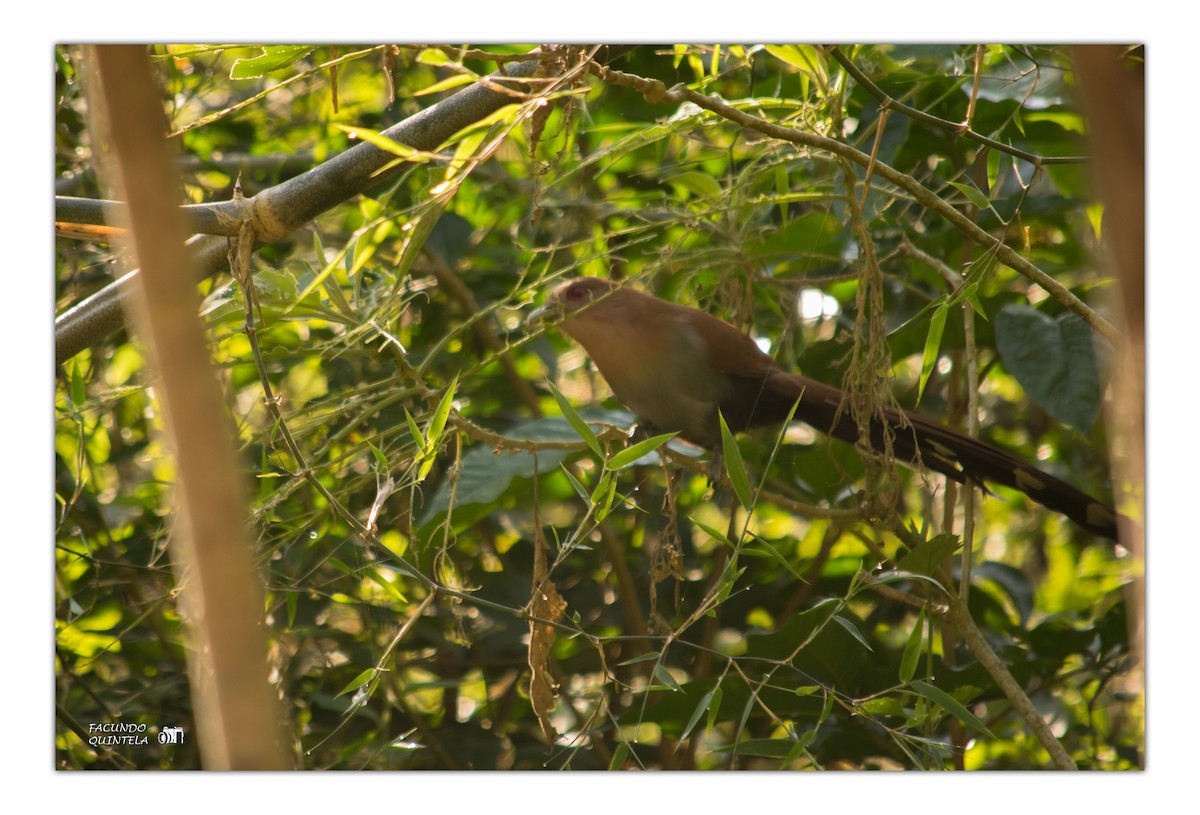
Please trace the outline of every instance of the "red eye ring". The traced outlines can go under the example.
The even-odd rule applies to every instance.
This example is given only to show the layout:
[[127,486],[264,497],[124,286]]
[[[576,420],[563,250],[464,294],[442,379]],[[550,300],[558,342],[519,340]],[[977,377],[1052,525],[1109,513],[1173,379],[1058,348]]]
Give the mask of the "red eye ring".
[[580,300],[584,298],[586,293],[584,288],[580,286],[572,286],[567,289],[566,294],[566,299],[574,301]]

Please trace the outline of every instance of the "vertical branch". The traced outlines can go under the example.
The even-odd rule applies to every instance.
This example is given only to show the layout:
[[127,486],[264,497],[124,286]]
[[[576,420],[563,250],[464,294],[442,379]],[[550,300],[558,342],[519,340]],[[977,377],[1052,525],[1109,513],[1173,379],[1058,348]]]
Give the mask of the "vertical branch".
[[[1117,373],[1109,415],[1111,427],[1110,446],[1114,470],[1114,498],[1121,516],[1120,541],[1142,565],[1145,557],[1145,311],[1145,100],[1144,73],[1140,63],[1123,55],[1118,45],[1080,46],[1074,51],[1080,74],[1080,91],[1097,160],[1094,164],[1099,192],[1105,207],[1105,237],[1118,280],[1116,311],[1123,339],[1117,348]],[[1145,639],[1144,620],[1145,586],[1140,571],[1129,586],[1131,637],[1139,662],[1144,660]]]
[[1054,735],[1028,696],[989,645],[971,617],[964,603],[955,594],[947,594],[948,609],[947,616],[953,626],[963,637],[971,651],[996,682],[999,687],[1028,725],[1041,745],[1047,750],[1056,768],[1067,770],[1077,770],[1077,766]]
[[135,45],[94,47],[106,127],[100,143],[110,142],[116,173],[128,203],[133,249],[142,272],[134,299],[134,315],[160,382],[168,439],[179,469],[177,522],[171,542],[190,639],[190,676],[201,755],[207,767],[233,769],[284,769],[292,766],[283,744],[277,695],[269,683],[263,622],[263,591],[253,567],[234,449],[221,392],[212,370],[198,315],[199,302],[190,277],[178,273],[190,264],[184,245],[186,234],[174,192],[178,189],[165,146],[166,123],[145,48]]

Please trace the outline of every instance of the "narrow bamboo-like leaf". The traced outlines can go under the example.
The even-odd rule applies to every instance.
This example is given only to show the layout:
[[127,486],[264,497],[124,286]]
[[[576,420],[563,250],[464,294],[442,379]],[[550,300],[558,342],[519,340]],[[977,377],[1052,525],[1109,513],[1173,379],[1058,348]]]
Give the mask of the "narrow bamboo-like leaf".
[[587,424],[578,414],[570,403],[553,384],[549,383],[550,389],[564,417],[581,438],[597,456],[603,457],[603,451],[595,434]]
[[924,640],[925,614],[926,609],[922,608],[906,644],[900,667],[899,675],[901,683],[908,683],[913,677],[922,652],[922,645]]
[[476,77],[468,73],[454,75],[413,93],[412,96],[419,96],[437,93],[476,81]]
[[364,685],[374,677],[378,672],[376,668],[372,667],[363,671],[359,674],[338,693],[334,696],[336,698],[358,689]]
[[341,124],[335,124],[336,127],[354,138],[367,142],[384,151],[411,162],[424,162],[441,157],[436,154],[420,150],[396,141],[374,130]]
[[687,724],[679,737],[680,741],[687,738],[700,719],[707,711],[714,695],[718,688],[715,687],[704,695],[697,704]]
[[623,767],[628,757],[630,750],[628,743],[624,741],[620,741],[617,745],[613,752],[613,756],[610,762],[608,770],[618,770]]
[[716,722],[717,717],[719,714],[723,696],[723,692],[719,684],[714,690],[708,708],[708,714],[706,724],[706,732],[711,732]]
[[935,310],[931,318],[924,351],[918,394],[918,403],[923,393],[924,389],[936,363],[944,330],[948,309],[943,305]]
[[615,453],[605,464],[606,469],[613,471],[619,470],[631,465],[649,453],[659,448],[677,434],[671,433],[656,436],[643,440]]
[[931,576],[898,568],[894,570],[883,573],[873,579],[873,584],[885,584],[910,580],[922,581],[928,583],[944,593],[948,593],[945,587],[937,580]]
[[560,467],[568,479],[572,487],[584,502],[590,502],[590,496],[586,488],[570,471],[565,465],[560,464]]
[[435,197],[430,199],[417,216],[406,225],[407,237],[401,249],[394,273],[394,277],[398,284],[406,278],[410,269],[423,248],[426,241],[441,218],[449,199],[448,197]]
[[653,651],[618,663],[618,666],[626,666],[644,662],[658,660],[661,656],[661,652],[657,651]]
[[803,583],[808,583],[786,558],[768,542],[762,540],[760,545],[742,550],[748,553],[763,551],[770,557],[780,564],[797,580]]
[[733,744],[717,747],[713,752],[722,753],[735,752],[740,755],[782,759],[788,755],[796,742],[790,739],[778,739],[762,738],[760,739],[750,739]]
[[832,619],[847,631],[861,644],[869,651],[873,652],[873,650],[862,634],[852,622],[844,618],[839,615],[835,615]]
[[422,453],[426,447],[426,443],[425,438],[408,409],[404,408],[406,423],[411,436],[418,450],[418,454]]
[[732,549],[732,544],[725,534],[707,524],[701,520],[694,516],[689,516],[689,521],[694,525],[698,527],[715,540],[721,542]]
[[737,444],[723,416],[719,413],[720,426],[722,441],[722,451],[726,472],[742,507],[748,511],[753,508],[753,495],[748,480],[743,460]]
[[421,456],[421,462],[417,477],[418,481],[423,481],[433,466],[437,452],[440,446],[444,430],[453,401],[457,383],[456,375],[447,389],[430,419],[425,436],[425,446]]
[[655,665],[653,673],[654,677],[673,691],[682,691],[678,683],[670,673],[666,666],[660,662]]
[[80,363],[76,362],[71,363],[70,388],[70,400],[74,406],[79,407],[86,401],[86,385],[82,375]]
[[379,472],[386,473],[388,472],[389,466],[387,458],[375,445],[370,442],[367,442],[370,450],[375,460]]
[[989,190],[995,191],[1001,165],[1001,151],[994,149],[989,149],[987,159],[987,177]]
[[954,182],[948,182],[954,187],[964,194],[975,206],[982,210],[990,209],[990,204],[987,198],[982,192],[972,185],[964,183]]
[[457,385],[457,375],[455,375],[442,397],[430,420],[426,435],[430,445],[434,446],[442,435],[453,403]]
[[606,470],[601,476],[597,484],[588,499],[590,505],[596,508],[598,517],[601,510],[604,509],[605,498],[615,485],[615,480],[612,472]]
[[970,712],[954,697],[937,687],[923,680],[919,680],[911,682],[910,687],[922,696],[957,718],[970,728],[992,739],[997,738],[980,719]]

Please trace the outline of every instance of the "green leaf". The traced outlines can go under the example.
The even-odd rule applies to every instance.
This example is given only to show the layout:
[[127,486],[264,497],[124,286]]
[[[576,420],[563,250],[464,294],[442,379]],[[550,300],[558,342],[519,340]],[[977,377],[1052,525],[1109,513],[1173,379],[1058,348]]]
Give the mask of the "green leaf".
[[570,471],[566,466],[560,464],[560,468],[569,481],[572,487],[585,503],[590,503],[591,497],[586,488]]
[[922,646],[924,639],[925,615],[925,609],[922,608],[907,641],[900,664],[899,678],[902,683],[907,683],[913,679],[922,651]]
[[1102,394],[1092,331],[1082,319],[1073,313],[1065,313],[1055,319],[1025,305],[1008,305],[1001,309],[995,320],[996,341],[1005,366],[1037,404],[1057,419],[1089,434],[1099,414]]
[[918,403],[923,393],[924,389],[936,363],[945,326],[948,310],[947,305],[943,304],[935,309],[931,318],[922,360],[922,368],[918,392]]
[[935,576],[946,559],[958,551],[961,541],[958,536],[950,533],[943,533],[919,544],[901,558],[897,565],[897,569],[931,577]]
[[657,651],[653,651],[618,663],[618,666],[627,666],[649,661],[655,661],[661,659],[661,652]]
[[375,130],[334,123],[336,127],[354,138],[367,142],[384,151],[397,156],[407,161],[418,162],[423,162],[442,157],[434,153],[425,152],[396,141]]
[[988,189],[994,191],[997,183],[1002,155],[1000,151],[995,149],[989,149],[987,156],[987,175]]
[[720,710],[723,697],[723,691],[719,685],[713,689],[712,698],[708,707],[708,715],[706,723],[706,732],[711,732],[716,723],[716,720]]
[[974,186],[969,184],[956,182],[947,182],[964,194],[975,206],[981,210],[985,210],[990,209],[990,203],[985,195]]
[[425,446],[419,459],[420,463],[417,477],[417,481],[423,481],[432,467],[441,444],[443,433],[453,401],[457,383],[457,375],[455,375],[431,417],[425,435]]
[[426,439],[408,409],[404,407],[404,411],[407,427],[411,436],[416,445],[417,449],[422,452],[426,449]]
[[834,615],[832,619],[848,632],[865,648],[872,653],[873,650],[862,634],[853,623],[839,615]]
[[680,686],[663,663],[659,662],[655,665],[653,672],[654,677],[673,691],[677,692],[681,690]]
[[720,686],[718,686],[707,692],[700,700],[697,704],[687,724],[679,737],[680,740],[686,739],[704,714],[709,711],[710,705]]
[[753,554],[762,552],[785,568],[791,574],[793,578],[802,583],[808,582],[784,556],[768,542],[764,540],[757,539],[760,545],[744,547],[742,551],[746,554]]
[[389,464],[385,455],[375,445],[368,441],[367,444],[375,460],[377,470],[382,473],[387,473],[389,468]]
[[725,534],[707,524],[695,516],[689,516],[689,522],[698,527],[716,541],[720,542],[731,548],[734,546]]
[[[523,501],[529,498],[529,479],[557,472],[561,463],[576,454],[566,450],[543,450],[535,456],[526,451],[511,451],[498,456],[490,445],[471,445],[462,456],[457,485],[450,479],[442,479],[420,520],[419,535],[426,535],[449,510],[452,496],[454,501],[453,524],[456,529],[462,529],[497,511],[497,502],[509,499]],[[516,441],[576,441],[579,437],[577,431],[562,417],[550,416],[520,422],[506,429],[506,435]],[[611,424],[627,424],[634,418],[625,411],[592,409],[584,413],[590,421]]]
[[579,436],[597,456],[603,458],[603,451],[599,442],[591,428],[584,422],[571,404],[552,383],[547,383],[564,417]]
[[613,752],[613,756],[608,767],[609,771],[622,769],[630,753],[628,742],[620,741],[617,745]]
[[720,198],[723,193],[720,183],[709,174],[696,171],[689,171],[673,175],[668,181],[680,191],[694,194],[700,198]]
[[823,90],[828,84],[828,78],[825,61],[816,48],[810,45],[789,44],[787,45],[765,45],[767,52],[784,62],[796,68],[805,74],[817,80]]
[[676,433],[655,436],[636,443],[614,454],[605,464],[605,468],[612,471],[616,471],[632,465],[642,458],[660,447],[674,437]]
[[80,362],[74,360],[70,367],[70,401],[76,407],[81,406],[86,400],[86,385],[82,374]]
[[910,687],[923,697],[957,718],[967,726],[979,733],[993,739],[997,738],[978,717],[971,713],[957,700],[952,696],[939,688],[923,680],[912,681]]
[[421,51],[417,56],[416,60],[418,63],[433,66],[442,66],[451,63],[450,57],[442,50],[434,48],[428,48]]
[[750,739],[732,744],[722,745],[716,748],[713,752],[722,753],[735,752],[740,755],[782,759],[788,756],[796,742],[790,739],[775,739],[764,738],[760,739]]
[[725,468],[735,492],[743,508],[749,511],[753,508],[753,495],[748,480],[744,463],[738,446],[723,416],[719,412],[719,417],[722,440],[722,450]]
[[606,517],[611,506],[615,490],[615,479],[612,471],[605,471],[602,475],[588,500],[590,505],[595,507],[597,520],[602,520]]
[[274,45],[262,47],[260,54],[249,58],[238,58],[233,64],[230,75],[231,79],[250,79],[259,78],[270,72],[281,70],[290,66],[314,50],[313,46]]
[[373,667],[363,671],[359,674],[339,692],[335,696],[336,699],[350,692],[357,690],[366,684],[378,674],[378,670]]
[[476,76],[470,73],[460,73],[437,82],[420,90],[413,92],[414,97],[437,93],[476,81]]

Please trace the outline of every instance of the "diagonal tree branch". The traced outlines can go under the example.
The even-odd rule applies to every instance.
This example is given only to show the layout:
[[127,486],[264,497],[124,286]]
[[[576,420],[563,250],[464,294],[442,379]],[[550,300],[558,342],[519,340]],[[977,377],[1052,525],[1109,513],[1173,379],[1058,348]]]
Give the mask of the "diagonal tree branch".
[[[378,172],[396,156],[368,143],[360,143],[303,174],[287,180],[242,203],[248,208],[256,233],[256,246],[277,241],[327,210],[401,173],[402,165]],[[539,49],[526,61],[503,65],[500,71],[383,131],[388,138],[419,150],[433,151],[458,131],[523,96],[544,69]],[[61,313],[56,319],[55,338],[56,364],[60,364],[123,325],[122,307],[137,270],[133,271]],[[193,253],[193,263],[201,278],[212,276],[226,267],[225,239],[199,235],[188,242]],[[235,202],[203,205],[204,217],[226,218],[235,226],[241,221]],[[596,59],[607,62],[629,51],[633,46],[601,46]]]

